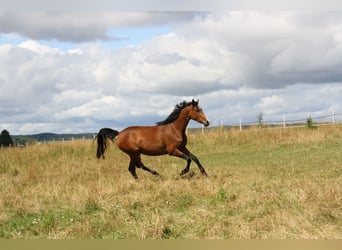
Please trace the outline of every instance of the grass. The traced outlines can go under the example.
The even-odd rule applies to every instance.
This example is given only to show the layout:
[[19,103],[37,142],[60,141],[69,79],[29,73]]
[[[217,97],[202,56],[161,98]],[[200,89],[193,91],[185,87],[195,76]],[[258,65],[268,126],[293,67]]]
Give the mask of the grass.
[[171,239],[176,238],[211,239],[301,239],[341,239],[342,231],[342,156],[341,152],[342,138],[342,126],[323,126],[313,130],[307,128],[275,129],[251,129],[242,131],[223,129],[208,129],[203,133],[190,130],[188,148],[197,155],[209,174],[209,178],[202,177],[194,162],[190,174],[179,178],[179,174],[185,166],[185,161],[168,156],[154,157],[143,157],[143,163],[162,174],[162,179],[137,169],[137,173],[140,179],[136,182],[128,171],[128,157],[112,145],[104,160],[96,160],[95,155],[96,145],[91,141],[58,142],[21,148],[4,149],[0,150],[0,238],[77,239],[94,238],[135,239]]

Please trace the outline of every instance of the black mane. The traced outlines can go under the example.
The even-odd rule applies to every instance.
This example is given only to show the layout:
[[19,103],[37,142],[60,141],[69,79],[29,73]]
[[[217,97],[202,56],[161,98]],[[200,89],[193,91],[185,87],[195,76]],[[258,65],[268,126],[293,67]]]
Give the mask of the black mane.
[[163,121],[158,122],[155,124],[160,125],[165,125],[170,123],[174,121],[178,118],[181,111],[183,109],[188,106],[192,104],[193,103],[189,102],[184,101],[176,105],[174,109],[170,115]]

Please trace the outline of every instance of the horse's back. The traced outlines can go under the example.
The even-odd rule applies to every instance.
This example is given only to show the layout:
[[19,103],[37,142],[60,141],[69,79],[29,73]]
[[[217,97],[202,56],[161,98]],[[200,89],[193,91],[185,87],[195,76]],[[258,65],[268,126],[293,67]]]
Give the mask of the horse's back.
[[148,155],[161,155],[167,153],[165,142],[163,139],[163,132],[160,126],[132,126],[126,128],[119,133],[116,143],[121,150],[127,153],[140,153]]

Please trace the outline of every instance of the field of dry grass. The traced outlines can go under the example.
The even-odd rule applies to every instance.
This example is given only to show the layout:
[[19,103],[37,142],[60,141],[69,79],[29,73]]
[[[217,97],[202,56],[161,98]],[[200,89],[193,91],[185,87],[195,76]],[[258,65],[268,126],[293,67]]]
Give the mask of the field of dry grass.
[[262,238],[271,239],[298,238],[321,239],[342,239],[342,126],[335,126],[323,126],[316,129],[298,128],[284,129],[251,129],[240,132],[234,130],[208,129],[203,132],[190,131],[188,148],[200,159],[208,174],[208,178],[202,177],[196,165],[192,164],[191,173],[182,178],[178,175],[185,166],[185,161],[168,156],[154,157],[143,157],[143,163],[162,174],[161,179],[137,168],[139,180],[135,181],[128,171],[128,157],[112,145],[107,153],[105,160],[96,160],[95,155],[96,144],[92,141],[58,142],[24,148],[0,149],[0,238],[75,238],[79,239],[90,238],[161,239],[165,238],[209,239],[226,239],[237,238],[241,239]]

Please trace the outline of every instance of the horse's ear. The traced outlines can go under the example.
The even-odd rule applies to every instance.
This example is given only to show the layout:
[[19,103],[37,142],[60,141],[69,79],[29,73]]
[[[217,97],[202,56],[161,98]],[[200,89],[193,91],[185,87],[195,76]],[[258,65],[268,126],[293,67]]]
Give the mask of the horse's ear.
[[192,106],[198,106],[199,100],[200,99],[194,100],[196,99],[192,99]]

